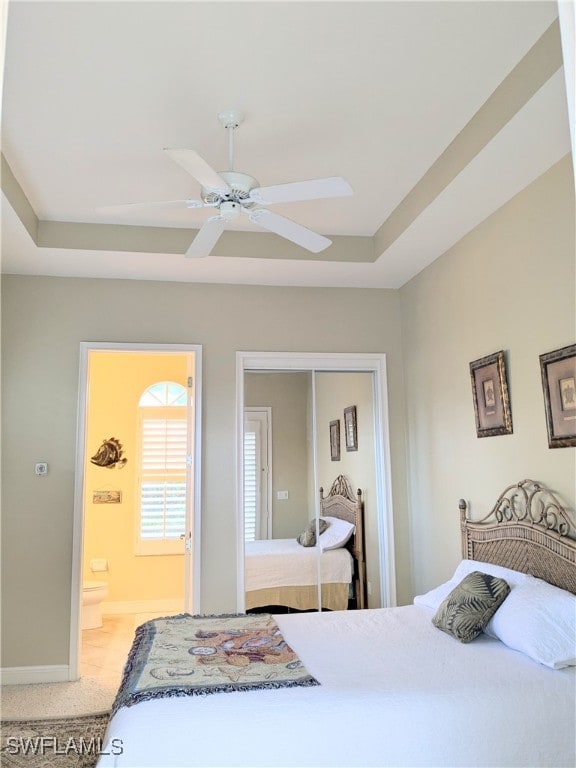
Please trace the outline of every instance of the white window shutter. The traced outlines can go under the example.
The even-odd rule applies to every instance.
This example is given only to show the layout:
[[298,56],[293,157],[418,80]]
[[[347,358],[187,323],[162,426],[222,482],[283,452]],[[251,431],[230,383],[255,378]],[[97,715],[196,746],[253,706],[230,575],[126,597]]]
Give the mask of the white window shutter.
[[145,415],[142,420],[141,483],[141,524],[140,535],[143,540],[176,540],[185,532],[186,504],[187,419],[150,418]]
[[255,432],[245,430],[244,435],[244,519],[245,541],[254,541],[256,537],[258,506],[258,498],[257,500],[259,478],[258,476],[257,453],[257,436]]

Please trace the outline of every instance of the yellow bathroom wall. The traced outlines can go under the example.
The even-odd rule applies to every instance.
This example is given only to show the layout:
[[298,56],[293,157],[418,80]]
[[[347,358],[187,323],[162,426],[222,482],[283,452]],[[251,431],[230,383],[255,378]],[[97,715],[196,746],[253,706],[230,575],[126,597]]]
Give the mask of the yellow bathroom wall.
[[[91,351],[89,362],[85,476],[83,578],[106,581],[110,590],[106,603],[140,601],[183,600],[184,596],[184,555],[136,556],[135,551],[136,531],[138,526],[137,501],[138,446],[137,442],[138,404],[141,395],[152,384],[163,381],[172,381],[186,386],[188,374],[188,354]],[[121,468],[107,468],[94,465],[90,460],[105,439],[115,437],[121,442],[127,463]],[[113,491],[121,492],[121,503],[93,503],[94,491]],[[109,569],[104,572],[92,572],[90,566],[91,559],[106,559]]]

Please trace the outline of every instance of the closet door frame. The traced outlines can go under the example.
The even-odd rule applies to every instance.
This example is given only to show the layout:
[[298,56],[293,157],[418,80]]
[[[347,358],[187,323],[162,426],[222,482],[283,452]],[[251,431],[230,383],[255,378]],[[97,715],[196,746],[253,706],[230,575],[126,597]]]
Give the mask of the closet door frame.
[[244,374],[253,371],[366,372],[373,373],[374,383],[375,459],[378,519],[378,545],[380,561],[380,591],[382,598],[382,607],[396,606],[396,590],[391,472],[386,358],[386,354],[370,353],[316,353],[240,351],[236,353],[236,432],[237,476],[236,499],[237,522],[237,609],[240,613],[245,611],[244,544],[243,479],[244,383]]

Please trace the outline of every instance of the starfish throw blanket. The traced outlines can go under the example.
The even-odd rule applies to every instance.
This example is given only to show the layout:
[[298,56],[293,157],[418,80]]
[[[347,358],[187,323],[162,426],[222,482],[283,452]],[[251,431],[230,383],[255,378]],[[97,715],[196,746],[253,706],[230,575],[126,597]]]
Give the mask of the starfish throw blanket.
[[319,684],[307,671],[294,651],[288,646],[272,616],[268,614],[218,616],[206,617],[183,614],[153,620],[145,623],[136,630],[135,638],[125,666],[121,685],[112,708],[113,714],[120,708],[153,698],[211,694],[219,692],[315,685]]

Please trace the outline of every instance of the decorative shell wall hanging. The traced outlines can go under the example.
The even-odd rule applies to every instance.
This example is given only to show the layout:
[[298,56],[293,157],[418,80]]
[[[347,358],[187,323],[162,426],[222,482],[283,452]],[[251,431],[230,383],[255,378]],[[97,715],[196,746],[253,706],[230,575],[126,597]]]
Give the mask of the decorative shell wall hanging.
[[112,436],[111,438],[104,440],[95,455],[91,457],[90,461],[95,465],[111,469],[115,467],[119,468],[123,468],[127,462],[127,458],[123,458],[123,447],[119,440]]

